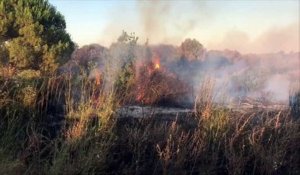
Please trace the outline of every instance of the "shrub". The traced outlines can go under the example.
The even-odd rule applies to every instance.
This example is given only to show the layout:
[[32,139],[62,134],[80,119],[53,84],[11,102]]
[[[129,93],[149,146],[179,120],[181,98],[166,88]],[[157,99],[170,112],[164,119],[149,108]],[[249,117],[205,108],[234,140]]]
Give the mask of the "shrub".
[[289,105],[291,109],[292,117],[293,115],[294,119],[299,119],[300,117],[300,91],[297,92],[292,95],[290,95],[289,100]]

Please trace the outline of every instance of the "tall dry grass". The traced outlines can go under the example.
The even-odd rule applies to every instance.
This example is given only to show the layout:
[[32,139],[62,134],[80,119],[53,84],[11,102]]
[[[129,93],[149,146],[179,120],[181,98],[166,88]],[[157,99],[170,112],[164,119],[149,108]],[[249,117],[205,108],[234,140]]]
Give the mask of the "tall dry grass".
[[173,120],[165,120],[152,116],[144,118],[116,118],[116,112],[122,99],[120,94],[116,95],[115,89],[105,90],[98,86],[83,75],[76,78],[68,75],[60,76],[29,78],[15,78],[1,79],[0,96],[0,174],[299,174],[300,136],[299,122],[294,120],[289,110],[280,111],[274,110],[249,110],[245,112],[238,112],[222,107],[213,104],[213,82],[209,81],[203,84],[195,103],[194,116],[190,117],[179,116]]

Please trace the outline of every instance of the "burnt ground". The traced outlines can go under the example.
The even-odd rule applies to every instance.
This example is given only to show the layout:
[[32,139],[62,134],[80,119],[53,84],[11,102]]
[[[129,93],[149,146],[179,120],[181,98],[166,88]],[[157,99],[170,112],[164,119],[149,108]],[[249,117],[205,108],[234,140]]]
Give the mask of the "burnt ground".
[[185,108],[165,107],[142,106],[136,106],[138,105],[134,106],[126,106],[122,107],[117,110],[117,116],[118,118],[127,117],[139,118],[152,117],[162,117],[168,119],[168,118],[185,117],[187,116],[188,117],[193,115],[194,113],[195,112],[191,109]]

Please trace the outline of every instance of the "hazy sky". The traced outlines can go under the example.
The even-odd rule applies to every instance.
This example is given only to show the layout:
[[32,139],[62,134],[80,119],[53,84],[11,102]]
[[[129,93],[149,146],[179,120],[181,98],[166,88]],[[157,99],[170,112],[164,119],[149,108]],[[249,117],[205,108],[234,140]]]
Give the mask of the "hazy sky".
[[207,49],[235,49],[245,53],[252,52],[276,52],[281,50],[286,51],[299,51],[299,0],[229,0],[217,0],[213,1],[195,0],[161,0],[147,1],[121,0],[117,1],[101,0],[49,0],[65,17],[67,24],[67,30],[71,35],[73,40],[81,46],[86,44],[95,43],[101,44],[107,46],[116,40],[123,30],[130,32],[135,32],[139,39],[139,43],[144,43],[148,37],[150,43],[154,44],[161,43],[167,43],[179,45],[186,37],[194,38],[201,42]]

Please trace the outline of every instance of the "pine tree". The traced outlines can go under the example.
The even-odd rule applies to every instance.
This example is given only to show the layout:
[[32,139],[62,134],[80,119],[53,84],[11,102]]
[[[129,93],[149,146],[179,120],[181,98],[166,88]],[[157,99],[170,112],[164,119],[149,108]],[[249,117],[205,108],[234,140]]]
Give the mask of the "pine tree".
[[0,56],[9,58],[0,58],[3,64],[9,64],[21,70],[27,69],[40,70],[42,73],[47,74],[54,72],[59,66],[67,61],[75,46],[66,30],[66,24],[64,18],[54,7],[44,0],[0,0],[0,41],[1,51],[8,54],[0,54]]

